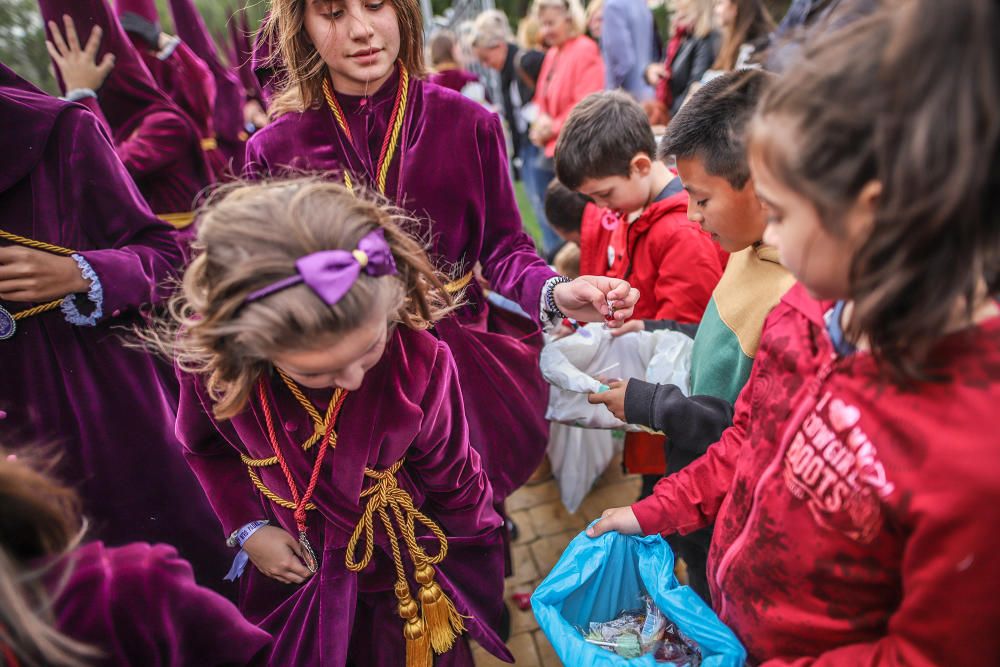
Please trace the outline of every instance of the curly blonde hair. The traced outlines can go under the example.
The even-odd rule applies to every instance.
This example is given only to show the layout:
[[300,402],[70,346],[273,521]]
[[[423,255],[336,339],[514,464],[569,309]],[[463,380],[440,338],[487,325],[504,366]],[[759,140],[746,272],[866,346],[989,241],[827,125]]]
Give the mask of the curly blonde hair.
[[[199,212],[198,234],[194,247],[196,255],[184,274],[180,290],[169,300],[169,316],[139,335],[156,350],[169,356],[183,371],[203,376],[218,419],[230,418],[242,411],[257,379],[271,368],[270,359],[281,350],[313,348],[319,338],[355,330],[382,313],[391,323],[426,330],[457,307],[445,287],[445,279],[434,268],[420,243],[402,228],[413,222],[400,211],[367,193],[352,194],[342,186],[315,176],[290,180],[230,185],[215,193]],[[373,278],[364,272],[336,304],[328,305],[308,286],[302,283],[247,303],[247,295],[297,273],[296,259],[323,250],[354,250],[362,236],[381,228],[395,260],[398,274]]]

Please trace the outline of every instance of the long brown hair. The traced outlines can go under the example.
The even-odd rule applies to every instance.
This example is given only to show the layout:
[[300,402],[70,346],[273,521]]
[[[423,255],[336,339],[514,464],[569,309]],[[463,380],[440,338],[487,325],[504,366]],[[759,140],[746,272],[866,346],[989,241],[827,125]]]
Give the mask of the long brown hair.
[[[77,494],[49,477],[50,463],[46,463],[36,447],[34,456],[24,452],[13,455],[0,450],[0,645],[6,646],[22,665],[30,667],[77,667],[87,664],[102,654],[96,649],[73,639],[56,629],[51,602],[52,593],[42,581],[50,566],[61,565],[64,557],[78,544],[84,530]],[[36,564],[41,559],[48,561],[48,566]]]
[[[273,118],[292,111],[303,111],[319,104],[323,99],[322,82],[328,75],[326,64],[309,38],[305,28],[305,16],[307,0],[272,0],[270,12],[262,28],[263,37],[278,47],[272,52],[271,65],[282,74],[280,87],[269,106],[269,114]],[[423,20],[418,0],[388,0],[396,11],[400,37],[399,59],[413,77],[421,77],[425,75]]]
[[761,0],[731,0],[737,7],[736,19],[731,31],[727,34],[720,47],[719,53],[711,68],[717,70],[730,71],[735,68],[741,48],[744,44],[766,37],[776,28],[775,23],[768,10]]
[[[843,235],[843,215],[869,181],[882,183],[872,230],[852,259],[849,291],[855,306],[847,332],[852,341],[866,338],[876,358],[897,381],[936,376],[931,352],[951,324],[957,303],[964,303],[968,316],[977,305],[984,277],[993,295],[1000,261],[1000,210],[994,202],[1000,179],[1000,39],[1000,10],[992,0],[963,0],[944,4],[935,0],[911,0],[819,38],[763,98],[753,124],[751,149],[778,178],[814,202],[823,225],[833,234]],[[766,124],[781,123],[795,138],[790,142],[767,141]]]
[[[413,329],[428,329],[456,306],[421,245],[402,228],[413,222],[403,213],[364,191],[351,194],[342,186],[317,176],[288,180],[226,186],[213,195],[199,213],[199,230],[194,246],[196,256],[183,275],[181,290],[169,301],[169,317],[139,335],[155,349],[172,357],[182,370],[203,376],[219,420],[239,414],[259,377],[271,369],[270,357],[281,350],[310,348],[321,337],[354,330],[379,315]],[[247,304],[249,294],[297,273],[296,261],[307,254],[334,249],[355,250],[360,239],[374,229],[382,229],[396,262],[398,275],[375,277],[362,274],[340,301],[329,307],[306,285],[300,284]]]

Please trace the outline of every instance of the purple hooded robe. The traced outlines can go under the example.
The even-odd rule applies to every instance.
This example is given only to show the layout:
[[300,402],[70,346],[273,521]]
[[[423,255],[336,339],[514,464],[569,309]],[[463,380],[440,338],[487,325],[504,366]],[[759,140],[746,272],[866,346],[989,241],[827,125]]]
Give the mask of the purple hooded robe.
[[115,0],[116,10],[121,24],[143,62],[147,67],[160,90],[183,110],[195,125],[206,161],[209,165],[214,179],[218,180],[226,175],[227,166],[225,157],[218,146],[214,117],[214,109],[216,102],[216,83],[209,66],[182,40],[176,40],[161,51],[159,41],[161,30],[157,9],[153,0]]
[[184,42],[209,68],[215,83],[216,94],[213,115],[214,127],[219,147],[227,162],[227,168],[236,174],[242,173],[247,134],[244,129],[243,117],[244,95],[242,86],[238,77],[232,69],[221,62],[217,49],[193,0],[170,0],[170,7],[178,35]]
[[[164,298],[163,282],[175,275],[184,258],[175,230],[152,215],[96,118],[83,107],[47,96],[0,64],[0,118],[6,130],[0,135],[0,154],[13,157],[0,165],[0,209],[5,213],[0,228],[17,235],[73,249],[90,264],[104,293],[100,312],[89,313],[97,321],[90,326],[70,324],[59,309],[20,320],[13,337],[0,341],[0,367],[5,381],[0,382],[0,439],[18,443],[38,443],[58,448],[62,458],[57,472],[80,493],[95,535],[113,545],[140,540],[172,543],[192,562],[203,583],[220,587],[229,557],[218,537],[218,524],[199,485],[186,464],[173,429],[177,393],[159,380],[164,365],[142,351],[124,347],[120,336],[142,321],[140,310]],[[35,304],[0,302],[11,313]],[[80,313],[89,295],[74,295]]]
[[190,118],[160,90],[111,11],[105,0],[39,0],[42,18],[62,26],[63,14],[72,17],[79,35],[87,37],[95,24],[103,29],[102,42],[96,58],[99,63],[108,51],[115,55],[116,65],[98,92],[98,97],[80,100],[104,122],[114,140],[116,151],[154,212],[160,214],[190,211],[199,192],[211,182],[211,172],[201,148],[198,132]]

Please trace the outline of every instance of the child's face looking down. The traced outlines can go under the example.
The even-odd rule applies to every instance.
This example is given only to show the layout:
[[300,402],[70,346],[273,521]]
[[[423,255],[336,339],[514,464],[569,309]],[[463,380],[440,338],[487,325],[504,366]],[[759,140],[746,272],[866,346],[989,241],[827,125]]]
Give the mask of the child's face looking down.
[[[757,150],[751,150],[750,163],[758,198],[764,207],[767,225],[763,239],[765,243],[777,248],[781,262],[816,299],[837,300],[850,298],[850,269],[854,253],[863,244],[873,223],[875,207],[882,186],[875,181],[864,186],[856,201],[849,203],[836,225],[828,224],[822,219],[815,203],[802,194],[793,190],[770,171]],[[831,232],[830,228],[836,228],[838,233]]]
[[374,93],[391,76],[400,48],[400,34],[396,11],[393,5],[385,0],[306,0],[304,23],[307,34],[330,71],[332,82],[336,90],[345,94],[358,95]]
[[584,179],[577,191],[592,200],[600,207],[605,208],[624,216],[634,213],[646,207],[657,193],[651,193],[650,177],[652,165],[651,159],[643,153],[631,160],[629,177],[618,175]]
[[707,173],[700,157],[677,158],[677,172],[689,194],[688,219],[699,224],[727,253],[739,252],[762,239],[766,222],[764,212],[754,190],[754,184],[751,178],[741,190],[736,190],[725,178]]
[[349,391],[357,390],[361,385],[365,374],[377,363],[384,353],[388,335],[388,325],[385,317],[377,317],[369,323],[344,334],[330,335],[319,340],[316,345],[301,349],[287,350],[273,356],[271,361],[300,385],[315,389],[339,387]]

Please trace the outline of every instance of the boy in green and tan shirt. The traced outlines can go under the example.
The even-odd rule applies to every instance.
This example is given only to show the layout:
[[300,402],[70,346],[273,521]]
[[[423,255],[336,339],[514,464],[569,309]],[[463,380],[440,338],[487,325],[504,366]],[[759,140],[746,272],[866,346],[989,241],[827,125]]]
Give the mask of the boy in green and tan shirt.
[[[644,425],[666,434],[667,475],[673,474],[703,454],[732,423],[733,406],[750,374],[766,316],[795,281],[778,262],[776,250],[761,243],[767,216],[756,195],[747,162],[743,140],[746,125],[770,76],[759,69],[731,73],[713,80],[694,95],[671,122],[660,146],[660,159],[675,156],[679,176],[690,197],[688,218],[699,223],[731,256],[700,323],[695,327],[667,321],[646,321],[628,325],[620,331],[671,327],[694,336],[689,396],[684,396],[677,386],[651,384],[635,378],[611,384],[611,391],[590,395],[591,403],[601,403],[626,422]],[[709,596],[705,570],[711,529],[669,538],[674,551],[687,562],[690,585],[707,601]]]

